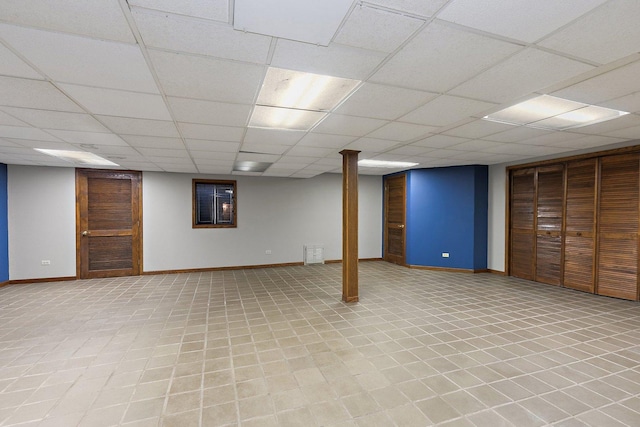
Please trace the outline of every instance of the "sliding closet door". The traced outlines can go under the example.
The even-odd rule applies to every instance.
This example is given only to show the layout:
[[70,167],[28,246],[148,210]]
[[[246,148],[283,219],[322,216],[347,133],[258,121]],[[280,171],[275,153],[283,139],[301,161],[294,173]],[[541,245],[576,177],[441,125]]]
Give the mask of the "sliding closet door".
[[510,228],[510,274],[517,277],[532,280],[534,279],[535,230],[534,225],[535,169],[525,169],[512,172],[511,183]]
[[598,241],[598,259],[597,294],[633,300],[638,299],[638,240],[639,206],[639,157],[637,153],[604,157],[601,160]]
[[564,197],[564,165],[555,165],[547,167],[539,167],[537,173],[536,232],[536,272],[535,281],[560,286],[562,281],[562,232]]
[[581,291],[593,293],[594,289],[595,225],[597,186],[597,159],[590,159],[585,161],[571,162],[567,165],[567,184],[565,230],[564,261],[564,286]]

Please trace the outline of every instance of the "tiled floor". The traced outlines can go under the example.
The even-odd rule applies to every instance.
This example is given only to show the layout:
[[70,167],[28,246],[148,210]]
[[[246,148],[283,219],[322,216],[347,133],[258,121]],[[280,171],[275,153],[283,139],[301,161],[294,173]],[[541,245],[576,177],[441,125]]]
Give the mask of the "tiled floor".
[[597,296],[490,274],[473,275],[412,270],[380,262],[360,263],[360,303],[349,305],[341,303],[341,268],[340,264],[173,275],[164,275],[0,287],[0,426],[7,426],[251,426],[544,426],[640,426],[640,304]]

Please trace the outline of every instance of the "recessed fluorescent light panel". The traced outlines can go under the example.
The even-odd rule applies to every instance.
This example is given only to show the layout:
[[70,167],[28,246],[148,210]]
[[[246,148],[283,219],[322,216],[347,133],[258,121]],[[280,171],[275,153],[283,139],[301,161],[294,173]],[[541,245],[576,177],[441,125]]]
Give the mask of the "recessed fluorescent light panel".
[[586,104],[548,95],[543,95],[520,103],[484,117],[485,120],[514,125],[519,125],[559,131],[590,125],[617,118],[630,113],[622,111]]
[[88,166],[114,166],[119,167],[119,165],[92,153],[88,152],[48,149],[40,149],[36,148],[35,150],[48,155],[53,156],[72,163]]
[[233,167],[233,171],[240,172],[263,172],[267,170],[273,163],[267,162],[242,161],[241,161],[236,161]]
[[362,167],[385,168],[390,168],[394,169],[399,168],[408,168],[413,167],[419,165],[419,163],[393,161],[372,160],[365,159],[358,161],[358,165]]
[[304,130],[309,130],[356,88],[361,81],[270,67],[267,71],[264,82],[260,91],[249,125],[251,127]]

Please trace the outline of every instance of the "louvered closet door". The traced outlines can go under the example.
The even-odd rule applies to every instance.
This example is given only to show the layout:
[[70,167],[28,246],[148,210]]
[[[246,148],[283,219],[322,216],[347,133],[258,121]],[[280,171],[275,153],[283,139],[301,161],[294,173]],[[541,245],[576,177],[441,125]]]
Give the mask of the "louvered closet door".
[[536,281],[554,285],[561,285],[562,271],[562,230],[564,195],[564,165],[553,166],[538,168],[537,177],[536,230]]
[[511,187],[510,226],[510,275],[530,280],[534,280],[534,248],[535,240],[534,217],[534,200],[535,194],[534,177],[535,169],[512,171]]
[[605,157],[601,158],[598,242],[598,257],[597,294],[633,300],[638,300],[638,232],[639,210],[639,156],[635,154]]
[[581,291],[593,293],[595,289],[594,284],[595,227],[596,199],[596,181],[597,159],[591,159],[584,161],[574,162],[567,164],[567,183],[564,258],[564,286]]

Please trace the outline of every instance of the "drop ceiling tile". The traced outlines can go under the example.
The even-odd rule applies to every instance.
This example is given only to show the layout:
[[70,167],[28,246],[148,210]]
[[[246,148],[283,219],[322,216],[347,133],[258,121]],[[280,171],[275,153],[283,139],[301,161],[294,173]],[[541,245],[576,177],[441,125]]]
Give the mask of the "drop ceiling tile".
[[338,158],[326,157],[322,159],[317,160],[314,164],[316,164],[332,166],[335,168],[342,168],[343,161],[341,156],[338,156]]
[[540,156],[556,154],[568,151],[568,149],[555,147],[521,144],[505,144],[500,146],[494,147],[484,150],[485,153],[505,154],[527,156]]
[[147,46],[152,47],[248,62],[265,64],[268,56],[271,38],[255,34],[236,31],[229,25],[172,15],[145,12],[139,9],[134,9],[133,13],[139,29]]
[[437,96],[437,94],[421,91],[400,88],[370,83],[365,83],[359,88],[352,95],[335,110],[336,113],[341,114],[391,120],[395,119],[418,107]]
[[[538,43],[539,45],[562,52],[603,64],[612,62],[616,60],[638,52],[638,40],[640,40],[640,27],[637,21],[640,14],[640,2],[625,0],[613,0],[584,16]],[[615,23],[615,31],[612,31],[612,23]]]
[[230,172],[233,165],[233,160],[221,160],[215,159],[199,158],[194,156],[194,162],[200,169],[200,166],[205,166],[228,167]]
[[476,139],[485,137],[500,132],[512,129],[514,126],[505,124],[488,121],[480,119],[457,127],[444,132],[448,135]]
[[337,43],[381,52],[390,53],[394,51],[414,33],[426,21],[404,15],[370,7],[365,4],[361,4],[354,8],[335,37],[333,41]]
[[477,139],[450,146],[451,149],[463,151],[468,151],[479,152],[491,148],[498,147],[504,143],[499,142],[483,140]]
[[[554,132],[543,135],[531,138],[520,141],[513,141],[516,143],[528,145],[540,145],[544,146],[549,145],[555,145],[556,143],[578,138],[583,136],[582,135],[570,132]],[[494,136],[492,134],[491,138]]]
[[431,149],[425,147],[410,145],[399,147],[391,150],[384,154],[398,155],[409,156],[420,155],[424,154],[429,151],[431,151]]
[[441,159],[445,159],[453,157],[460,154],[461,152],[456,150],[448,149],[435,149],[437,150],[430,151],[428,154],[429,157],[434,158]]
[[9,146],[17,146],[35,149],[36,148],[47,149],[70,150],[77,150],[78,148],[71,144],[65,142],[51,141],[32,140],[26,139],[18,139],[8,138],[3,141],[1,145],[12,144]]
[[62,140],[73,144],[98,145],[129,145],[118,136],[114,134],[108,133],[82,132],[63,130],[49,130],[47,131]]
[[125,160],[119,162],[118,164],[124,168],[131,170],[148,171],[155,171],[160,172],[164,170],[151,162],[143,162],[129,161],[125,159]]
[[471,139],[465,138],[446,135],[434,135],[413,143],[412,145],[434,148],[444,148],[454,146],[463,143],[471,141]]
[[0,44],[0,74],[3,75],[28,78],[33,79],[43,79],[43,76],[35,70],[2,44]]
[[158,93],[158,89],[152,75],[138,46],[110,41],[97,40],[79,36],[50,32],[0,24],[0,36],[12,46],[20,51],[23,56],[54,81],[77,84],[152,93]]
[[184,149],[185,147],[181,139],[177,138],[151,136],[129,135],[121,135],[121,138],[134,148],[148,148],[171,149]]
[[236,160],[239,161],[243,161],[266,162],[274,162],[282,158],[280,155],[263,154],[257,153],[238,153]]
[[436,22],[432,22],[386,63],[371,77],[370,81],[434,92],[445,92],[475,75],[490,66],[509,56],[522,48],[517,45],[493,39],[480,35],[467,32]]
[[[15,126],[29,126],[28,124],[14,117],[9,115],[2,111],[0,111],[0,125]],[[0,110],[3,110],[9,108],[9,109],[12,107],[2,107],[4,108],[0,108]]]
[[169,97],[168,101],[175,118],[177,121],[204,124],[234,126],[245,126],[248,122],[252,107],[249,105],[236,104],[208,101]]
[[88,0],[79,1],[72,0],[38,1],[10,0],[2,0],[2,20],[6,22],[64,32],[117,41],[135,43],[135,39],[128,25],[118,1]]
[[626,128],[607,133],[607,136],[615,137],[630,140],[640,139],[640,126],[636,126],[632,127]]
[[241,142],[244,134],[244,128],[237,127],[221,126],[208,125],[185,123],[177,123],[180,129],[184,138],[210,140],[214,140],[236,142]]
[[589,134],[593,135],[598,134],[604,134],[629,127],[640,125],[640,116],[633,114],[625,115],[612,120],[598,123],[592,125],[579,127],[571,129],[572,132],[583,134]]
[[253,64],[243,63],[211,58],[149,50],[150,55],[165,93],[171,96],[247,104],[252,104],[257,94],[265,71],[265,67]]
[[514,126],[513,128],[502,132],[491,135],[489,138],[491,141],[504,142],[518,142],[530,139],[539,136],[545,135],[550,133],[551,131],[540,129],[524,126]]
[[106,128],[90,115],[86,114],[45,110],[28,109],[8,107],[1,107],[3,111],[35,127],[46,129],[54,129],[99,132],[110,132]]
[[202,174],[223,175],[227,175],[232,174],[232,166],[214,166],[201,165],[197,166],[198,172]]
[[198,169],[194,165],[184,164],[175,164],[169,163],[155,162],[157,166],[161,167],[163,171],[173,173],[197,173]]
[[618,98],[640,91],[640,79],[637,78],[640,73],[640,61],[635,62],[576,84],[555,92],[552,95],[580,102],[599,105],[602,102]]
[[185,141],[186,145],[189,150],[202,151],[224,152],[229,153],[237,153],[240,147],[240,143],[236,142],[231,142],[211,140],[206,140],[186,139]]
[[279,39],[270,66],[305,72],[359,80],[364,80],[385,58],[387,54],[332,43],[327,47]]
[[172,121],[166,121],[142,119],[98,115],[94,116],[112,131],[117,134],[140,135],[163,137],[178,137],[179,134],[175,125]]
[[592,66],[533,48],[528,48],[453,89],[450,94],[458,95],[500,103],[508,102],[575,76],[593,69]]
[[259,143],[252,143],[244,142],[241,147],[241,151],[248,152],[258,153],[269,154],[281,155],[291,148],[291,146],[283,145],[279,145]]
[[305,135],[300,141],[298,145],[302,146],[321,147],[337,149],[345,146],[357,138],[353,136],[334,135],[311,132]]
[[[144,157],[136,150],[130,146],[108,145],[96,145],[93,147],[87,147],[86,144],[75,144],[74,146],[76,150],[81,150],[91,152],[100,156],[107,158],[112,161],[121,160],[122,157],[129,157],[133,160],[144,161]],[[113,157],[121,157],[114,160]]]
[[559,142],[547,145],[549,147],[555,147],[566,148],[574,150],[584,149],[609,145],[625,141],[625,138],[617,138],[609,136],[591,135]]
[[46,141],[60,141],[59,139],[46,132],[36,128],[31,127],[15,126],[6,126],[2,125],[4,126],[0,126],[0,138],[9,138],[26,139]]
[[356,136],[363,136],[388,123],[389,122],[383,120],[335,114],[330,114],[314,128],[315,132],[341,135]]
[[600,106],[615,109],[632,113],[640,113],[640,91],[632,94],[624,96],[608,101],[601,103]]
[[321,172],[312,170],[305,168],[306,169],[297,172],[291,175],[292,178],[305,178],[305,179],[314,177],[321,174]]
[[367,137],[382,139],[386,139],[396,141],[405,142],[413,140],[417,138],[424,137],[429,133],[435,131],[437,127],[398,122],[392,122],[368,134]]
[[320,158],[325,156],[333,152],[334,150],[330,148],[319,148],[315,147],[301,146],[298,145],[291,148],[287,153],[287,155],[297,156],[316,157]]
[[204,159],[211,160],[224,161],[231,162],[231,164],[235,161],[237,154],[236,152],[209,151],[189,150],[190,153],[194,159]]
[[400,145],[397,141],[392,141],[379,139],[369,138],[361,138],[346,146],[345,149],[352,150],[357,150],[365,152],[372,152],[379,153]]
[[43,109],[76,112],[84,112],[81,108],[61,92],[54,86],[48,82],[0,76],[0,105],[28,108]]
[[248,128],[245,135],[244,140],[245,143],[278,145],[290,146],[295,144],[305,136],[306,132],[302,131],[258,128]]
[[484,116],[484,113],[496,107],[496,104],[453,96],[447,95],[442,95],[402,117],[400,120],[409,122],[432,126],[447,126],[455,123],[459,121],[473,116],[478,117]]
[[373,4],[398,11],[404,12],[425,17],[431,17],[449,0],[432,0],[428,1],[420,0],[371,0],[367,2]]
[[109,89],[63,84],[59,84],[62,90],[93,114],[134,118],[165,120],[171,120],[171,117],[161,96],[153,94],[131,92]]
[[164,149],[152,148],[154,149],[146,148],[138,148],[138,151],[145,156],[150,160],[154,162],[172,163],[187,164],[191,164],[192,162],[188,152],[184,149]]
[[225,22],[229,21],[229,0],[127,0],[130,5],[153,9],[183,15],[215,20]]
[[571,0],[559,1],[547,0],[533,2],[529,0],[496,0],[488,2],[480,2],[472,0],[453,0],[438,16],[438,18],[458,24],[507,37],[531,43],[560,28],[606,1],[607,0]]

